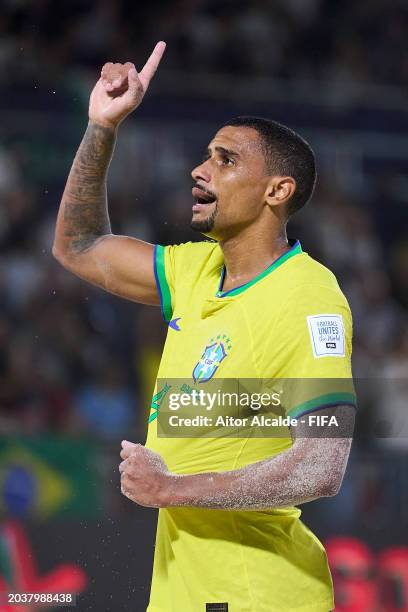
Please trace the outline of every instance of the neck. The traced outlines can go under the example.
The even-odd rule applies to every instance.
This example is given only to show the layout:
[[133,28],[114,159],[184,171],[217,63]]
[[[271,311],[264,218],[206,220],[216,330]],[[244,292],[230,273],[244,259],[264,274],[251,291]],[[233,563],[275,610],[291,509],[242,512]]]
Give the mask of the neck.
[[224,279],[223,292],[239,286],[251,280],[263,271],[274,261],[283,254],[289,250],[286,233],[286,229],[283,225],[279,230],[269,235],[262,231],[262,233],[257,229],[247,228],[242,232],[235,236],[218,242],[223,252],[226,271]]

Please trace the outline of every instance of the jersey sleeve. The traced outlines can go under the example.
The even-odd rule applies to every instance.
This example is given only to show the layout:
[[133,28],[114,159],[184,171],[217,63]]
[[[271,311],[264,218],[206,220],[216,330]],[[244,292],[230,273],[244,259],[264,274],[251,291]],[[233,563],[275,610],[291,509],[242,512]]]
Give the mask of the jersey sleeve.
[[184,262],[186,249],[190,243],[167,246],[156,245],[154,252],[154,270],[157,288],[160,300],[160,304],[163,317],[166,322],[170,322],[174,308],[175,303],[176,285],[176,280],[179,276]]
[[356,406],[356,398],[352,378],[351,360],[352,346],[352,317],[347,301],[338,287],[328,287],[324,285],[305,285],[297,288],[286,301],[273,327],[266,350],[269,348],[271,354],[278,355],[277,363],[269,363],[265,354],[265,361],[269,368],[265,375],[279,379],[282,392],[282,406],[287,416],[298,418],[312,411],[332,406],[348,404]]
[[176,245],[166,246],[156,245],[154,251],[154,271],[163,317],[166,322],[170,322],[177,305],[191,293],[191,288],[203,283],[213,272],[219,274],[222,266],[221,253],[217,243],[213,241],[201,241],[197,242],[188,242]]

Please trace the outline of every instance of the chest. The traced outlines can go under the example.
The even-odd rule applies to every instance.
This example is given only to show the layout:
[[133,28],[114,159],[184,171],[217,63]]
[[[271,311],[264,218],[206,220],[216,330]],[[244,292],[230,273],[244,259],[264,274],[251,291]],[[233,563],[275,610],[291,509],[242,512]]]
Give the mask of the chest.
[[243,377],[256,378],[263,375],[263,361],[276,313],[274,308],[270,308],[265,301],[250,300],[238,295],[236,298],[212,298],[181,303],[176,306],[168,332],[159,373],[159,377],[169,376],[190,379],[195,383],[204,383],[216,377],[227,378]]

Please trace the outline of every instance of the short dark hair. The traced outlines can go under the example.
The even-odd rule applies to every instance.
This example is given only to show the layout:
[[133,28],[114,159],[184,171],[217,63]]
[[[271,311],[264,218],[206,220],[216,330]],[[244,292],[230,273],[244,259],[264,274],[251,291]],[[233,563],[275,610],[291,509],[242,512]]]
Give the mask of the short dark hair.
[[241,126],[255,129],[261,138],[265,159],[267,171],[272,174],[276,174],[293,177],[296,182],[296,189],[287,205],[287,213],[289,217],[302,208],[311,199],[316,181],[316,168],[314,152],[308,143],[298,134],[288,127],[270,119],[252,116],[239,116],[228,121],[224,126]]

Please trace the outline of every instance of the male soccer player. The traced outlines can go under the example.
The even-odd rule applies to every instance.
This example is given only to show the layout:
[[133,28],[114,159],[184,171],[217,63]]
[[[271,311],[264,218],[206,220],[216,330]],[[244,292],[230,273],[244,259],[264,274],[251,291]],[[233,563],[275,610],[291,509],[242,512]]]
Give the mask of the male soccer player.
[[[169,327],[153,399],[146,446],[122,442],[120,470],[122,493],[141,506],[160,507],[149,612],[199,612],[204,610],[238,612],[327,612],[334,607],[331,579],[324,549],[315,536],[301,523],[296,505],[324,496],[334,496],[340,487],[349,453],[354,419],[354,397],[340,385],[321,392],[318,381],[350,379],[351,317],[348,305],[332,273],[304,253],[299,242],[288,242],[285,229],[288,218],[308,202],[315,184],[315,158],[308,144],[293,131],[268,119],[238,118],[223,126],[210,141],[204,161],[193,170],[192,227],[213,240],[166,247],[111,233],[107,207],[106,176],[120,122],[140,104],[166,47],[160,42],[139,74],[132,64],[106,64],[90,97],[89,124],[72,166],[60,206],[53,253],[61,263],[77,275],[117,295],[141,303],[160,306]],[[174,379],[189,380],[191,387],[203,389],[212,381],[237,378],[294,380],[285,413],[298,421],[283,437],[161,437],[156,434],[160,406]],[[335,416],[342,434],[331,438],[326,427],[313,437],[305,434],[304,415]]]

